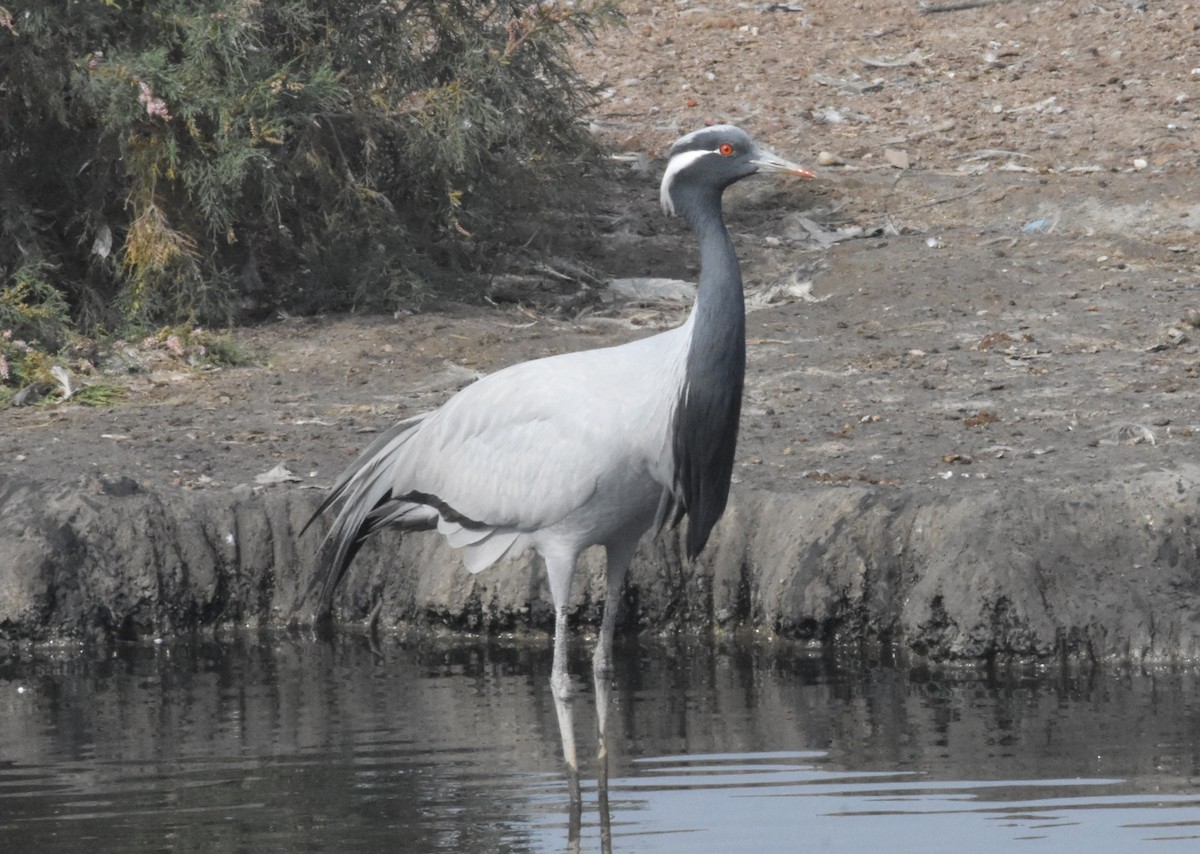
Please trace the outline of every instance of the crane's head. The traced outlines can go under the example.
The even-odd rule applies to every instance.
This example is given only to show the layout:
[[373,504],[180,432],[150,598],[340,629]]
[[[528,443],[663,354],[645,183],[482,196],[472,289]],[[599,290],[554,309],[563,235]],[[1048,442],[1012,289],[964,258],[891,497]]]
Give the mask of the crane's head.
[[714,125],[687,134],[673,144],[668,154],[668,164],[662,180],[660,198],[664,211],[670,214],[678,212],[690,192],[703,191],[702,195],[719,194],[730,184],[761,171],[782,172],[811,179],[816,175],[808,168],[785,160],[757,146],[743,130],[731,125]]

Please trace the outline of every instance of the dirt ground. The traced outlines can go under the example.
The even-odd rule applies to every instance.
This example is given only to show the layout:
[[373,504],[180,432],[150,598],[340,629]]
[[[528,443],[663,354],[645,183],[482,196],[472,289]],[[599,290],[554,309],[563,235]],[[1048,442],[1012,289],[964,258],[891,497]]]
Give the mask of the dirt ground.
[[[1125,472],[1167,470],[1200,450],[1200,301],[1200,4],[1181,2],[1010,2],[952,11],[921,11],[918,2],[808,2],[788,4],[626,3],[627,23],[576,49],[579,67],[603,91],[594,126],[620,164],[578,242],[579,259],[610,276],[696,277],[695,250],[683,225],[657,210],[661,155],[675,137],[710,121],[736,122],[779,153],[819,167],[820,180],[751,178],[727,194],[726,211],[743,263],[749,302],[749,376],[736,478],[742,489],[818,490],[854,482],[882,490],[923,485],[932,490],[1001,489],[1006,482],[1108,480]],[[241,345],[262,360],[258,366],[197,371],[164,356],[144,371],[112,375],[130,394],[112,408],[32,407],[0,411],[0,459],[10,473],[112,489],[124,478],[167,489],[325,487],[376,431],[402,416],[429,408],[482,373],[528,358],[622,341],[682,321],[687,302],[607,302],[567,315],[544,306],[452,307],[413,316],[288,319],[235,331]],[[297,479],[268,486],[254,480],[279,464]]]

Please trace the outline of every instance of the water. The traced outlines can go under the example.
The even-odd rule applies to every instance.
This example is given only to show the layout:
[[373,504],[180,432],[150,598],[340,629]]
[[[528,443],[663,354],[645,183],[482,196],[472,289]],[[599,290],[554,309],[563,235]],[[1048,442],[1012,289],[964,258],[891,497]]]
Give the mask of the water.
[[[118,851],[391,851],[844,852],[1200,851],[1200,677],[1190,672],[992,678],[976,673],[916,674],[882,665],[839,667],[827,660],[775,648],[651,642],[619,648],[606,787],[591,749],[595,721],[590,680],[581,678],[576,725],[584,758],[581,807],[574,810],[561,766],[547,643],[385,642],[377,649],[360,637],[325,643],[278,637],[126,647],[107,657],[44,655],[0,662],[0,850],[8,852]],[[573,668],[587,674],[583,648]]]

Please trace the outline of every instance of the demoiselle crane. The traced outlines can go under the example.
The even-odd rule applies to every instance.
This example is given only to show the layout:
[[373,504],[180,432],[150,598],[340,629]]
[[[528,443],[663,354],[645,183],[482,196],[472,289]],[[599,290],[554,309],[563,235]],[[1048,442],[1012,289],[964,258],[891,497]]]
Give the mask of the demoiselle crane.
[[[531,547],[544,558],[556,615],[551,685],[558,707],[566,763],[577,770],[569,703],[571,690],[566,661],[568,604],[577,558],[594,544],[606,548],[606,602],[592,665],[597,684],[611,672],[613,635],[623,582],[639,540],[646,531],[675,525],[687,516],[686,552],[690,560],[699,554],[726,506],[738,430],[745,366],[744,302],[739,264],[722,218],[721,194],[732,183],[761,171],[813,177],[812,171],[759,148],[742,129],[718,124],[682,136],[671,148],[659,196],[665,212],[685,217],[699,242],[701,266],[696,302],[686,322],[674,329],[618,346],[547,357],[507,367],[464,388],[436,410],[403,420],[378,437],[344,472],[308,524],[340,503],[325,541],[323,569],[309,588],[320,586],[319,618],[329,616],[332,596],[359,548],[370,535],[390,525],[412,530],[435,528],[461,550],[466,568],[473,574]],[[599,709],[600,749],[604,755],[605,709]]]

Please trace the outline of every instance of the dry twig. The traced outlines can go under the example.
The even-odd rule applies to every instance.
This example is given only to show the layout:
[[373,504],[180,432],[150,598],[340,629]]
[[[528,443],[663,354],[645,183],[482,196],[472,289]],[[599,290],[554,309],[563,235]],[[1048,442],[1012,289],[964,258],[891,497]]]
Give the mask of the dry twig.
[[1012,0],[961,0],[961,2],[933,5],[919,4],[919,10],[924,14],[958,11],[1010,2]]

